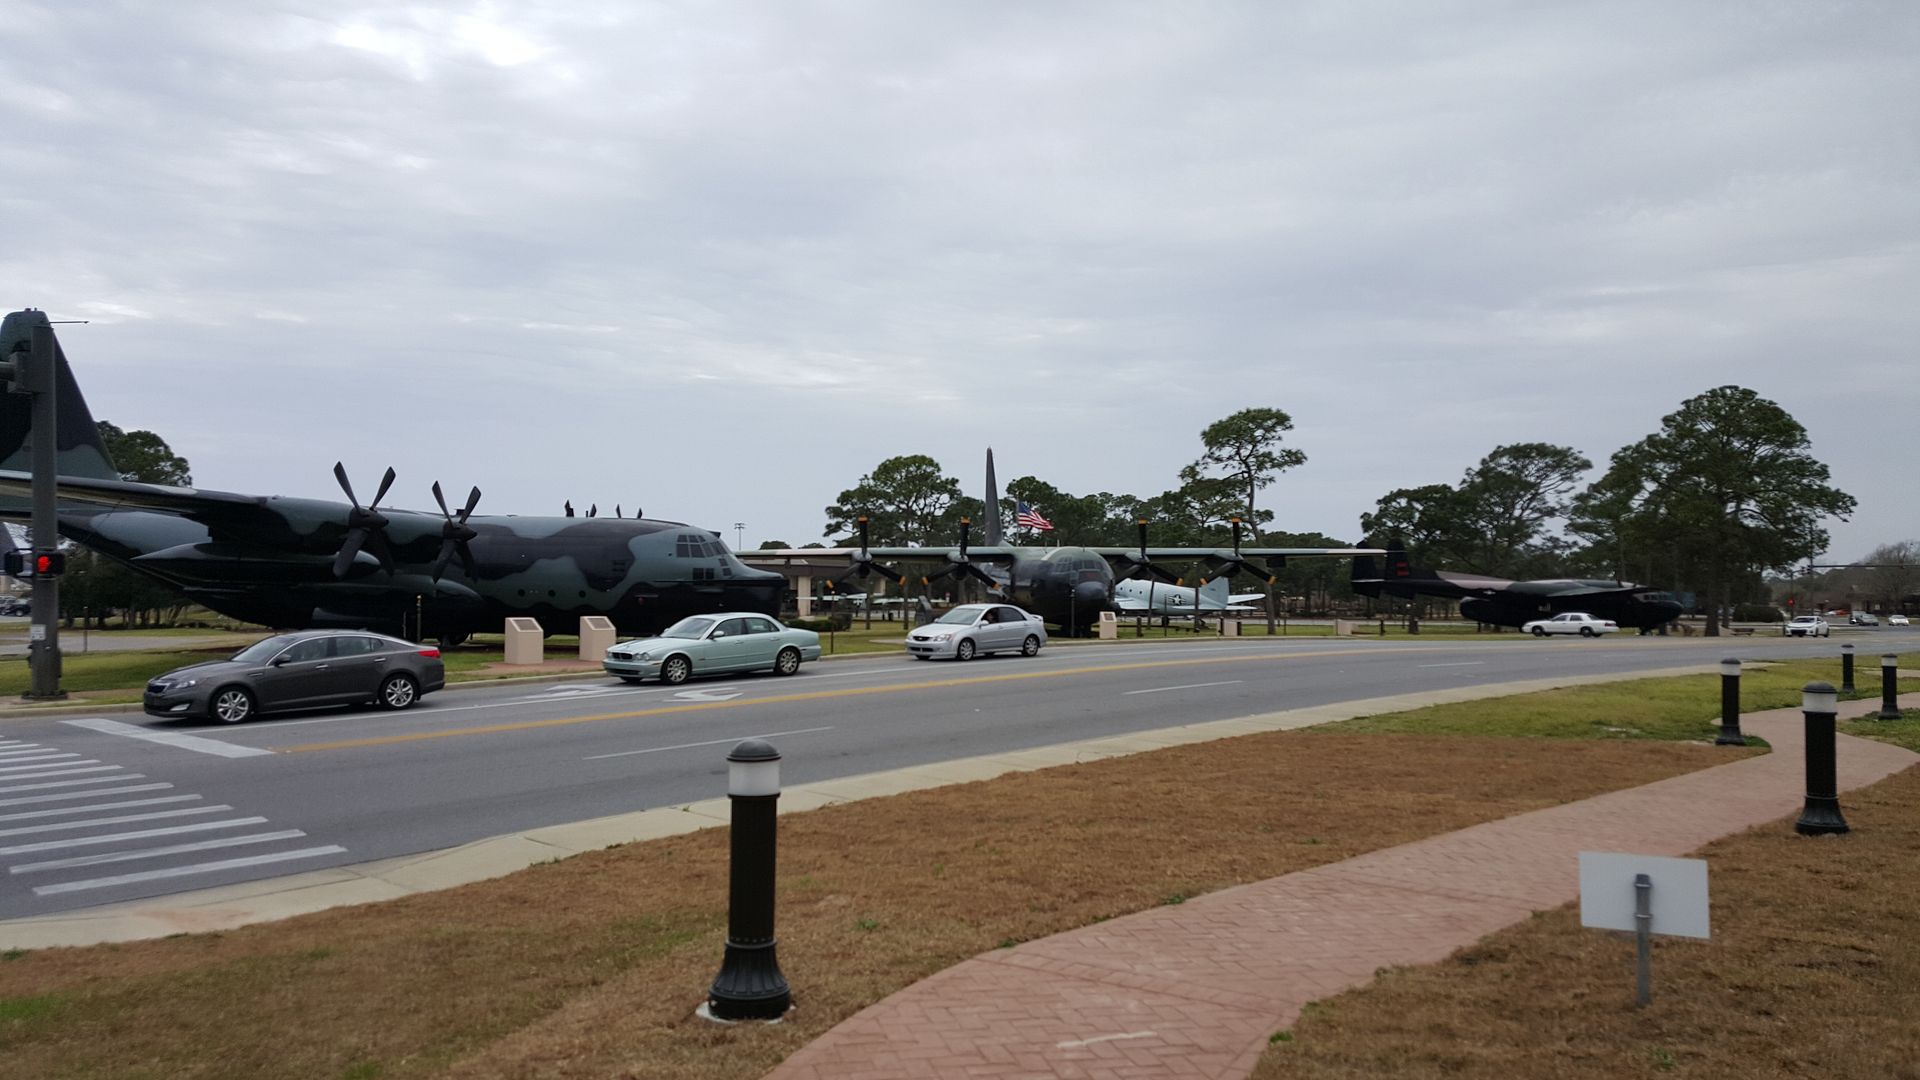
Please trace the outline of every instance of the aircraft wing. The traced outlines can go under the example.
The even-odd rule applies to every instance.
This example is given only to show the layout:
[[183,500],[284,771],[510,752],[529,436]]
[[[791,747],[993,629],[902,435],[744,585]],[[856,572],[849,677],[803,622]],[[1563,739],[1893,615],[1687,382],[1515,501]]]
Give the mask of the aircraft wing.
[[[1342,558],[1387,554],[1383,548],[1300,548],[1242,547],[1237,554],[1243,558],[1302,558],[1325,557]],[[1177,548],[1148,548],[1145,553],[1150,560],[1204,559],[1209,557],[1232,558],[1235,553],[1231,548],[1209,547],[1181,547]],[[1093,546],[1086,549],[1104,557],[1114,557],[1141,554],[1138,547],[1113,547]]]
[[1113,607],[1122,612],[1145,612],[1151,610],[1146,602],[1138,598],[1115,596],[1111,601]]
[[[124,481],[62,476],[56,482],[58,500],[65,502],[78,502],[107,507],[121,507],[172,512],[206,523],[234,524],[258,514],[268,516],[266,497],[181,487]],[[32,494],[31,475],[25,472],[0,470],[0,494],[30,499]]]
[[[869,547],[868,552],[874,559],[897,561],[923,561],[946,562],[949,555],[958,555],[961,549],[957,546],[927,546],[923,547]],[[993,563],[1011,563],[1017,558],[1014,547],[1003,545],[971,545],[966,548],[968,559]]]
[[1235,605],[1244,604],[1251,601],[1263,601],[1266,597],[1266,593],[1243,593],[1229,595],[1228,602]]

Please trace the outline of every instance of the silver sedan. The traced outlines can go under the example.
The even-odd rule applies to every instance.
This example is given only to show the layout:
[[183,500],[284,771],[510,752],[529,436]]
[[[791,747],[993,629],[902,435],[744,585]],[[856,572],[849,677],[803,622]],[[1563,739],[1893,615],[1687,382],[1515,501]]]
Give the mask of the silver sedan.
[[966,661],[978,655],[999,652],[1017,652],[1024,656],[1036,655],[1047,641],[1046,629],[1040,618],[1014,606],[1001,604],[969,604],[955,607],[933,622],[916,628],[908,635],[906,646],[908,653],[918,659],[945,658]]

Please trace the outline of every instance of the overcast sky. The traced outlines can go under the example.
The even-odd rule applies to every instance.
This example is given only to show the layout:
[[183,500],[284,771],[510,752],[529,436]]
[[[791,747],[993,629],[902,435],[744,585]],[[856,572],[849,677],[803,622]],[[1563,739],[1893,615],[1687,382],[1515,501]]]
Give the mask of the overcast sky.
[[1282,527],[1358,539],[1358,516],[1391,488],[1452,481],[1499,443],[1542,440],[1575,446],[1600,465],[1691,396],[1724,383],[1747,385],[1797,416],[1859,513],[1832,528],[1836,557],[1920,535],[1914,468],[1920,431],[1920,6],[1908,2],[1482,3],[691,3],[1,2],[0,303],[91,322],[59,331],[96,418],[161,433],[210,489],[336,498],[331,465],[344,458],[364,500],[387,464],[399,469],[393,504],[431,509],[430,482],[483,488],[482,513],[558,513],[563,500],[692,522],[747,541],[820,539],[826,505],[887,456],[926,452],[976,495],[989,443],[1003,480],[1032,473],[1070,492],[1160,493],[1199,452],[1203,426],[1249,405],[1288,410],[1308,461],[1261,496]]

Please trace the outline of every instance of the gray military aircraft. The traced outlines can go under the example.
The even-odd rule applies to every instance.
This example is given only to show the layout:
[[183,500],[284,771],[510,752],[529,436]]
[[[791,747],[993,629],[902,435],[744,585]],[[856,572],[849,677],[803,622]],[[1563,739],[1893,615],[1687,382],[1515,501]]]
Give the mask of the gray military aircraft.
[[1181,579],[1167,564],[1201,564],[1211,578],[1246,573],[1266,583],[1291,558],[1384,554],[1376,548],[1241,548],[1239,522],[1235,520],[1233,547],[1148,547],[1146,521],[1139,522],[1139,547],[1007,545],[1002,536],[991,449],[987,451],[984,544],[971,546],[971,523],[963,519],[957,547],[868,547],[866,520],[859,520],[859,546],[854,548],[760,550],[740,553],[761,566],[788,558],[845,558],[850,570],[839,580],[866,579],[876,574],[900,584],[908,575],[880,560],[906,564],[936,562],[938,568],[917,577],[926,586],[946,578],[979,581],[990,595],[1021,606],[1071,635],[1089,634],[1101,612],[1125,610],[1115,597],[1115,582],[1146,574],[1171,583]]
[[1371,557],[1356,558],[1351,569],[1351,586],[1359,594],[1376,597],[1384,594],[1410,599],[1417,594],[1460,600],[1461,615],[1489,625],[1520,627],[1527,622],[1569,612],[1584,612],[1648,633],[1678,618],[1684,609],[1671,593],[1627,582],[1586,579],[1543,579],[1518,581],[1474,574],[1420,569],[1411,565],[1404,547],[1396,540],[1387,547],[1383,569]]
[[[194,601],[231,617],[277,628],[366,628],[456,644],[478,630],[497,631],[508,616],[532,617],[550,632],[575,632],[580,615],[607,615],[622,634],[653,634],[688,614],[739,610],[777,614],[785,583],[780,574],[749,568],[725,548],[719,533],[678,522],[637,518],[476,516],[477,486],[457,511],[450,510],[437,481],[432,486],[438,513],[382,507],[396,475],[388,468],[369,504],[361,505],[342,465],[333,466],[347,503],[126,482],[113,467],[79,387],[56,340],[60,535],[183,591]],[[31,487],[26,443],[32,414],[27,396],[0,393],[0,518],[25,520]],[[10,313],[0,325],[0,356],[20,349],[43,312]]]

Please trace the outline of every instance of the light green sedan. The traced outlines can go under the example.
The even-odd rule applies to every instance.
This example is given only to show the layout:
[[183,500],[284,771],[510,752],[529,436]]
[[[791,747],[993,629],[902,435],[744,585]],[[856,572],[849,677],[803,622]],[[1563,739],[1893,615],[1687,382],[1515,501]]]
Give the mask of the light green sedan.
[[822,652],[817,632],[787,627],[771,617],[750,611],[686,617],[655,637],[619,643],[608,650],[603,662],[605,671],[631,684],[655,677],[665,684],[680,684],[695,675],[767,670],[783,676],[795,674],[803,661],[817,660]]

